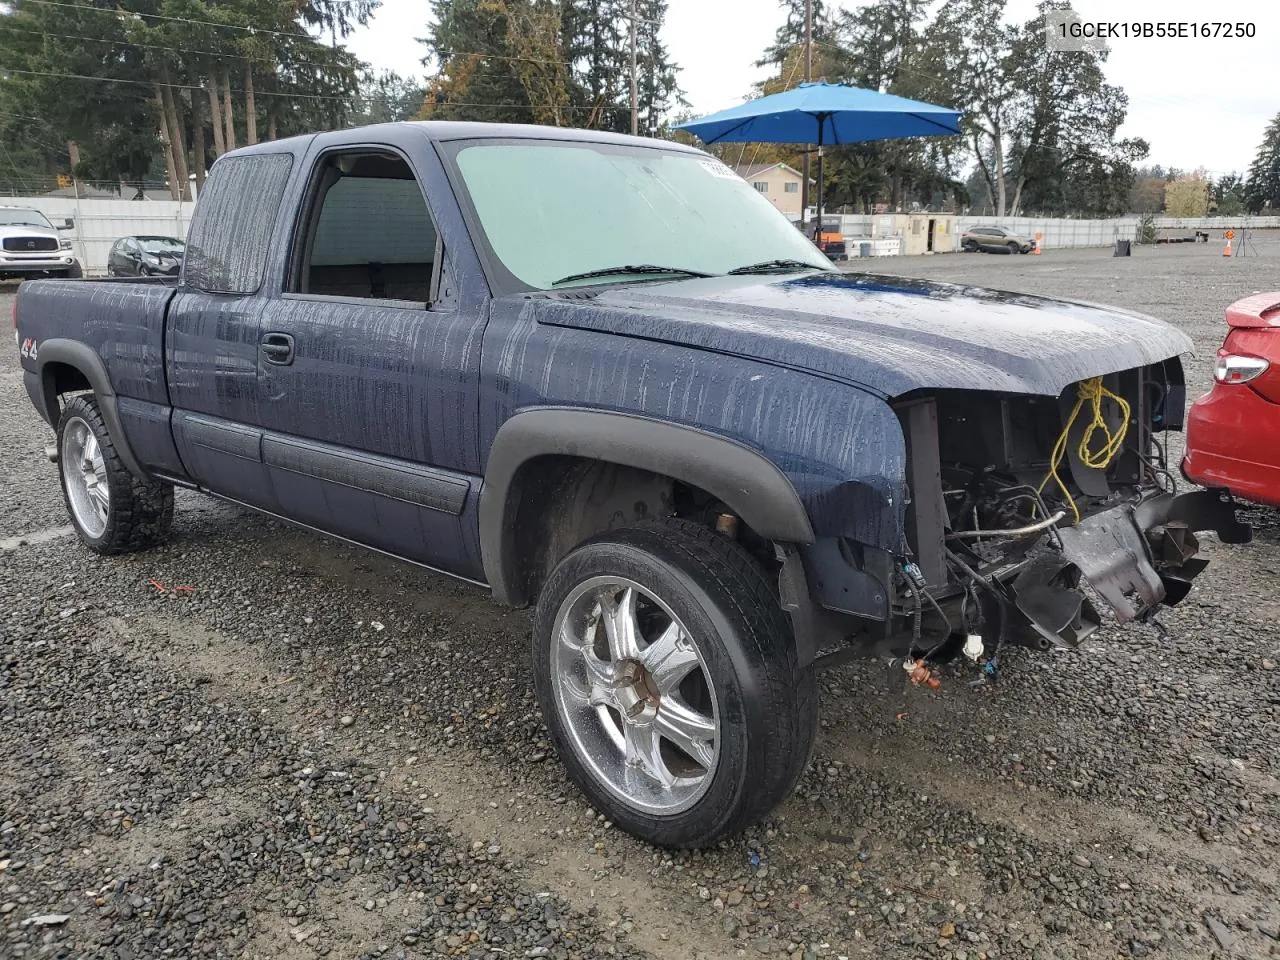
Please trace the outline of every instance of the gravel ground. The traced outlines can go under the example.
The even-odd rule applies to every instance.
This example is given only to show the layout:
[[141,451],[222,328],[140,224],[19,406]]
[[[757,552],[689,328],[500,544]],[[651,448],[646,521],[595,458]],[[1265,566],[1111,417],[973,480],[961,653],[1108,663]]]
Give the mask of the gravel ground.
[[[794,797],[766,824],[709,852],[672,854],[634,842],[592,813],[550,754],[529,686],[527,614],[502,610],[469,588],[190,494],[180,494],[173,543],[150,553],[104,561],[58,529],[66,523],[53,467],[40,454],[50,435],[29,408],[15,364],[0,367],[0,896],[0,957],[513,957],[536,956],[1000,958],[1280,956],[1280,676],[1279,525],[1268,512],[1251,511],[1260,533],[1248,548],[1206,544],[1212,563],[1185,604],[1163,616],[1168,640],[1146,627],[1105,631],[1076,654],[1007,656],[999,683],[970,687],[973,675],[952,667],[941,688],[888,697],[885,669],[865,663],[826,673],[818,754]],[[1114,261],[1106,251],[1052,251],[1041,257],[959,255],[878,261],[880,270],[1117,303],[1168,318],[1196,339],[1191,396],[1205,389],[1227,302],[1279,284],[1280,242],[1260,241],[1257,258],[1222,259],[1217,245],[1161,248]],[[53,529],[46,539],[3,539]]]

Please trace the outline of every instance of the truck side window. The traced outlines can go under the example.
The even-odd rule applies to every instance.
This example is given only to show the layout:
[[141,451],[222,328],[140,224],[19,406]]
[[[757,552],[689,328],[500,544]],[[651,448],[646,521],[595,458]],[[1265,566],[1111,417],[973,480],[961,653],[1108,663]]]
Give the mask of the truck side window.
[[299,225],[288,292],[313,296],[406,301],[425,304],[431,300],[432,280],[439,239],[419,185],[405,161],[398,156],[376,153],[331,154],[322,160],[313,181],[305,219]]
[[273,228],[292,165],[292,156],[288,154],[260,154],[220,159],[214,166],[199,202],[200,208],[189,233],[185,257],[184,280],[186,284],[211,293],[250,294],[256,292],[261,284],[271,244]]

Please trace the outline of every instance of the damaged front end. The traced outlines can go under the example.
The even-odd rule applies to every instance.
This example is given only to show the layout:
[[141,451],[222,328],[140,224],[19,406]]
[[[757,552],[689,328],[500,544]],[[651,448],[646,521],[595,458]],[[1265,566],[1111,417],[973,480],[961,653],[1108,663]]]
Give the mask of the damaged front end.
[[1005,643],[1073,648],[1100,626],[1100,614],[1082,586],[1086,581],[1122,622],[1149,620],[1161,606],[1179,603],[1205,565],[1195,533],[1212,529],[1225,543],[1247,543],[1252,532],[1237,520],[1230,496],[1217,490],[1179,493],[1158,435],[1181,427],[1184,393],[1180,363],[1175,359],[1070,385],[1059,398],[950,390],[906,397],[896,408],[908,443],[906,542],[896,564],[891,634],[916,653],[937,649],[950,637],[980,637],[988,654]]

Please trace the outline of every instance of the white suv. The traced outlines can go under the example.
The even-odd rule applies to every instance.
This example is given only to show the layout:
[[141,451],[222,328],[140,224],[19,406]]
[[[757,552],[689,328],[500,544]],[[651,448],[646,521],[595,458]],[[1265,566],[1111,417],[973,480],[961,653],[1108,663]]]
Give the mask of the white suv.
[[75,224],[68,218],[61,227],[55,228],[41,212],[29,208],[0,206],[0,280],[13,276],[57,275],[78,278],[83,275],[82,267],[73,254],[71,241],[59,237],[58,230],[70,230]]

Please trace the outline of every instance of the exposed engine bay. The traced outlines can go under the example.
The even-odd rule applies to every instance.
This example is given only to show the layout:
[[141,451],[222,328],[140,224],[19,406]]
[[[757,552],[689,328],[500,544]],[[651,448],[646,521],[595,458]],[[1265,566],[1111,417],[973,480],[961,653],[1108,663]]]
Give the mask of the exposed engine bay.
[[1101,626],[1101,615],[1083,586],[1086,582],[1121,622],[1150,620],[1161,606],[1178,603],[1208,562],[1198,557],[1197,531],[1214,530],[1224,542],[1248,542],[1251,530],[1237,521],[1230,497],[1214,490],[1180,494],[1161,439],[1165,431],[1181,429],[1185,395],[1180,362],[1175,360],[1073,383],[1058,398],[973,391],[944,391],[907,397],[896,407],[908,442],[906,541],[896,569],[891,632],[910,656],[925,658],[956,638],[965,638],[965,651],[973,660],[996,657],[1006,642],[1040,648],[1073,647]]

